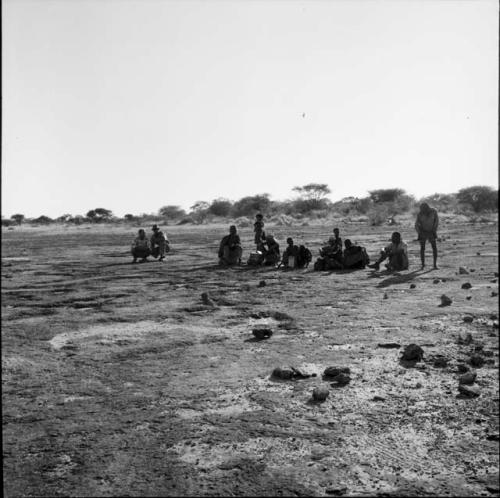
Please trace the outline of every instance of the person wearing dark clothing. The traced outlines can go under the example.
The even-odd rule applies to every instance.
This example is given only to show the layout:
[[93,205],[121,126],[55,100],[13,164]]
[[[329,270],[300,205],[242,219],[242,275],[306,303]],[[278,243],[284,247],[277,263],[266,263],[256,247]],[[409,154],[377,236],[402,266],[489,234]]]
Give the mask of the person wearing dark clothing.
[[242,255],[242,249],[239,235],[237,233],[236,226],[231,225],[229,230],[229,234],[224,237],[221,241],[219,248],[218,254],[219,260],[219,264],[224,265],[231,265],[240,264]]
[[369,262],[369,258],[364,247],[353,245],[349,238],[344,241],[345,247],[343,254],[343,262],[344,268],[349,269],[364,269]]
[[267,235],[265,240],[266,240],[263,253],[264,255],[264,265],[269,266],[278,264],[280,260],[280,250],[279,245],[272,235]]
[[287,246],[283,254],[281,264],[286,268],[293,268],[298,267],[299,246],[295,245],[293,239],[289,237],[286,242],[287,242]]

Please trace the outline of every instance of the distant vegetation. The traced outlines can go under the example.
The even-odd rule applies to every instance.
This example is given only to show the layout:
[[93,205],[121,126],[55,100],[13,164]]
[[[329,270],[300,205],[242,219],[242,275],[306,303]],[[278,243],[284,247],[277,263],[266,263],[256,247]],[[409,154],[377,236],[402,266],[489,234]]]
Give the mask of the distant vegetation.
[[240,226],[250,226],[256,213],[261,212],[266,218],[281,224],[291,224],[295,221],[315,220],[331,217],[347,217],[364,221],[372,225],[393,224],[398,216],[414,211],[421,202],[426,202],[441,213],[459,214],[474,219],[480,214],[498,212],[498,191],[488,186],[474,186],[462,189],[456,193],[448,194],[437,193],[417,200],[402,189],[396,188],[381,189],[370,191],[368,196],[360,198],[354,197],[347,197],[333,203],[326,197],[332,192],[327,184],[311,183],[291,189],[298,195],[294,198],[282,201],[272,200],[268,193],[247,196],[235,201],[224,198],[218,198],[211,201],[197,201],[188,212],[176,205],[166,205],[160,208],[157,213],[145,214],[126,214],[121,218],[114,216],[111,210],[100,207],[89,210],[85,216],[79,215],[64,214],[55,219],[42,215],[36,218],[26,218],[22,213],[14,214],[8,219],[2,218],[2,226],[39,225],[49,225],[54,223],[75,224],[124,223],[136,225],[151,223],[160,223],[164,225],[200,224],[224,220],[236,220]]

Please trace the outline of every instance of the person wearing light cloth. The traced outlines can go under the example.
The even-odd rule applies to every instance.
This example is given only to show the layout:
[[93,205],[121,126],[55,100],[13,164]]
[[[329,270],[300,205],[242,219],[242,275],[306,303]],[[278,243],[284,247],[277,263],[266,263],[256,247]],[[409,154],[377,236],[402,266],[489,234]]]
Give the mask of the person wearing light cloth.
[[385,259],[389,259],[389,263],[385,267],[390,271],[396,271],[407,270],[409,265],[407,246],[401,239],[401,234],[398,232],[394,232],[391,237],[391,243],[381,251],[380,258],[373,264],[368,266],[377,270],[379,269],[380,265]]
[[417,216],[415,226],[420,244],[420,256],[422,268],[425,268],[425,251],[426,241],[428,240],[431,245],[433,254],[433,265],[434,269],[437,269],[437,258],[438,254],[436,242],[437,236],[437,230],[439,222],[437,211],[424,202],[420,206],[420,210]]
[[147,262],[147,257],[151,255],[151,249],[150,242],[147,238],[144,230],[140,229],[138,232],[138,235],[134,240],[132,244],[131,251],[133,258],[132,263],[137,263],[137,258],[141,258],[141,262]]
[[150,239],[151,249],[151,255],[155,258],[159,257],[159,261],[163,261],[163,260],[167,251],[168,253],[170,249],[168,240],[164,233],[159,229],[158,225],[155,224],[152,226],[153,234]]
[[231,225],[229,229],[229,234],[223,237],[220,244],[219,249],[218,255],[219,259],[219,264],[227,266],[228,265],[241,264],[242,250],[240,238],[237,232],[236,226]]
[[281,264],[286,268],[295,268],[298,266],[299,246],[295,245],[293,239],[289,237],[286,241],[287,242],[287,246],[283,254]]

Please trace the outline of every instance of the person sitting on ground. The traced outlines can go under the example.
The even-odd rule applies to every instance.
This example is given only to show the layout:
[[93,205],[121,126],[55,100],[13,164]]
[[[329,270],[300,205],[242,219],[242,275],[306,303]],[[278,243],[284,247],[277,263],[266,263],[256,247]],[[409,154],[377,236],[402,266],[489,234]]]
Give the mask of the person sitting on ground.
[[132,244],[131,251],[133,258],[132,263],[137,263],[137,258],[141,258],[141,262],[147,262],[147,257],[151,255],[151,249],[150,242],[147,238],[144,230],[139,228],[138,235],[134,240]]
[[418,234],[418,239],[420,243],[420,256],[422,269],[425,268],[425,250],[426,242],[428,239],[432,247],[433,257],[433,268],[437,270],[437,258],[438,254],[436,242],[437,236],[437,230],[439,222],[437,211],[424,202],[420,206],[420,210],[417,216],[415,227]]
[[312,254],[310,250],[304,245],[300,245],[299,248],[299,253],[297,259],[297,267],[300,268],[307,268],[312,259]]
[[349,238],[344,241],[345,247],[343,255],[343,262],[344,268],[349,269],[364,269],[367,264],[369,264],[369,258],[364,247],[353,245]]
[[263,253],[264,257],[264,265],[268,266],[271,265],[275,265],[279,263],[280,259],[280,250],[278,242],[274,239],[273,235],[267,235],[265,240],[265,244]]
[[398,232],[394,232],[391,237],[391,243],[381,251],[380,258],[373,264],[368,266],[377,270],[379,269],[381,262],[388,258],[389,262],[385,267],[390,271],[399,271],[408,269],[409,265],[407,246],[401,239],[401,234]]
[[169,246],[169,242],[165,234],[159,229],[158,225],[155,224],[152,226],[153,234],[150,239],[151,247],[151,255],[155,258],[159,257],[159,261],[163,261],[165,257],[166,252],[169,252],[170,248]]
[[320,256],[315,263],[314,268],[316,270],[326,270],[343,269],[342,240],[339,236],[339,228],[334,228],[334,237],[329,238],[328,244],[320,249]]
[[298,267],[299,246],[295,245],[293,239],[289,237],[286,241],[287,242],[287,246],[282,256],[281,265],[287,268],[294,268]]
[[242,250],[240,239],[235,225],[231,225],[229,229],[229,234],[223,237],[220,244],[218,254],[219,260],[219,264],[224,265],[230,265],[241,264]]
[[259,213],[259,214],[256,215],[256,220],[254,224],[254,242],[256,245],[257,251],[260,251],[261,249],[262,244],[265,240],[264,224],[263,219],[263,215]]

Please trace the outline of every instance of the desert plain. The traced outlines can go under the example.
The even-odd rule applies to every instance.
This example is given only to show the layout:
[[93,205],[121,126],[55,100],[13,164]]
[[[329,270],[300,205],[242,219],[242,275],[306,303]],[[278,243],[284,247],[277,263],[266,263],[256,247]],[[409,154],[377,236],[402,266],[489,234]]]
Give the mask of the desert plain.
[[[242,266],[224,269],[217,266],[217,247],[228,226],[166,226],[172,249],[165,261],[131,265],[130,247],[138,226],[69,226],[2,229],[2,389],[4,494],[9,497],[45,496],[498,496],[499,467],[498,296],[498,228],[496,220],[477,224],[451,218],[442,222],[439,232],[439,270],[420,269],[417,240],[410,220],[396,227],[409,245],[410,270],[393,274],[372,270],[316,272],[311,268],[290,271]],[[338,222],[342,237],[365,246],[372,260],[387,242],[394,227]],[[287,235],[311,248],[314,259],[334,226],[321,224],[271,227],[283,250]],[[350,382],[341,385],[323,377],[324,369],[333,366],[349,368]],[[410,343],[421,347],[425,355],[418,361],[404,361],[401,354]],[[240,228],[245,261],[253,247],[252,229]],[[478,374],[469,391],[460,387],[459,378],[468,371]],[[276,368],[293,368],[297,375],[287,380],[272,375]],[[319,386],[329,389],[323,402],[312,399],[312,390]],[[273,334],[260,341],[251,331],[266,328]],[[447,295],[452,302],[444,307],[440,296]]]

